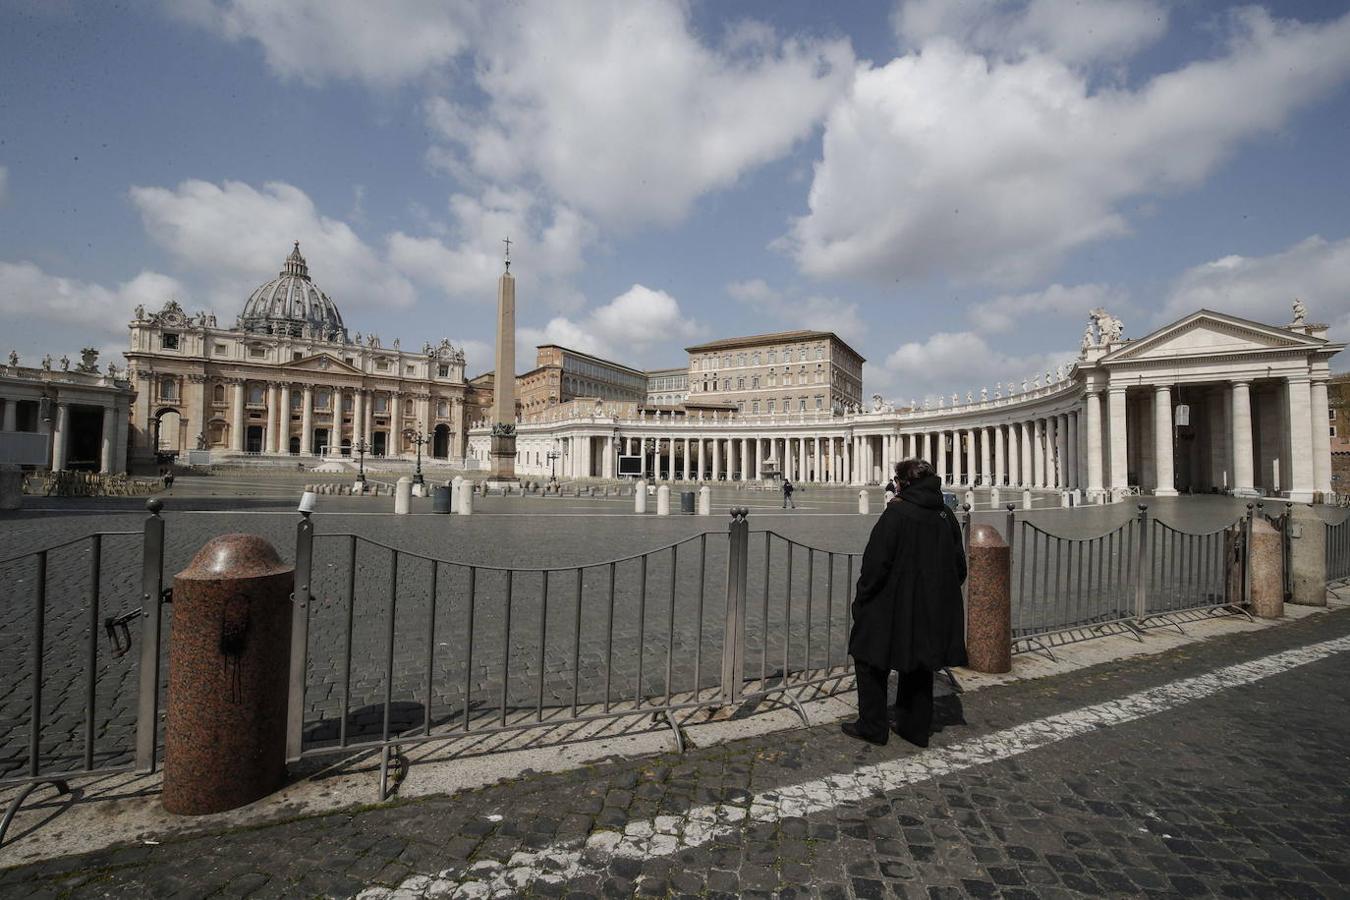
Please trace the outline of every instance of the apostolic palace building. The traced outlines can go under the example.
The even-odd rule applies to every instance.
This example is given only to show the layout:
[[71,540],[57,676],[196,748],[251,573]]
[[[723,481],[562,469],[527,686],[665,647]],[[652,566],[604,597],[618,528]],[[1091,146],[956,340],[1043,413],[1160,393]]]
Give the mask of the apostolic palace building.
[[[1136,493],[1219,492],[1310,501],[1346,491],[1332,482],[1331,439],[1338,404],[1329,404],[1330,360],[1342,349],[1296,300],[1291,321],[1275,326],[1203,309],[1140,338],[1125,337],[1123,323],[1102,309],[1091,311],[1078,356],[1055,370],[919,403],[862,402],[863,357],[831,332],[793,331],[723,339],[686,348],[687,366],[650,371],[551,344],[537,348],[535,367],[515,377],[515,472],[521,477],[612,478],[625,474],[680,481],[768,479],[859,485],[885,482],[894,461],[911,455],[929,458],[949,485],[1030,487],[1074,492],[1079,502],[1111,501]],[[360,449],[375,457],[410,459],[415,448],[405,436],[426,438],[425,455],[473,472],[487,469],[491,442],[492,369],[466,383],[464,355],[446,339],[405,350],[374,335],[349,334],[336,305],[314,282],[297,243],[277,276],[254,290],[233,327],[223,328],[206,312],[189,316],[171,299],[157,312],[135,309],[125,372],[99,372],[91,350],[79,365],[23,367],[14,354],[0,372],[0,461],[121,472],[127,462],[204,448],[212,464],[246,456],[277,462],[347,456]]]

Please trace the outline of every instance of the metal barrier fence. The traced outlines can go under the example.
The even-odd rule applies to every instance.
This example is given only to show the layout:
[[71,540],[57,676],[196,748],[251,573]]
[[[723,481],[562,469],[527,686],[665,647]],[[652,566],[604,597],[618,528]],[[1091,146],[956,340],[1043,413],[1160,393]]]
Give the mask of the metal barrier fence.
[[1188,532],[1149,517],[1147,506],[1140,503],[1137,515],[1107,533],[1087,538],[1057,535],[1025,520],[1018,520],[1013,505],[1008,506],[1006,527],[1013,561],[1012,622],[1015,647],[1040,650],[1054,658],[1049,644],[1097,634],[1110,627],[1138,637],[1146,627],[1159,624],[1180,628],[1175,614],[1197,612],[1224,612],[1251,617],[1244,608],[1250,596],[1246,554],[1255,507],[1249,503],[1246,516],[1223,528],[1207,532]]
[[[26,745],[6,740],[0,752],[0,787],[22,786],[0,820],[0,844],[23,802],[39,787],[50,784],[61,794],[69,793],[69,778],[132,771],[153,773],[157,762],[161,656],[161,605],[166,598],[163,586],[164,526],[157,498],[146,504],[151,513],[141,531],[97,532],[0,561],[0,582],[8,586],[10,602],[0,615],[0,672],[4,688],[3,735],[26,733]],[[140,652],[134,657],[128,652],[138,640]],[[78,634],[78,640],[51,636]],[[120,615],[104,615],[111,610],[124,610]]]
[[1350,517],[1336,524],[1326,523],[1326,581],[1339,581],[1350,579]]

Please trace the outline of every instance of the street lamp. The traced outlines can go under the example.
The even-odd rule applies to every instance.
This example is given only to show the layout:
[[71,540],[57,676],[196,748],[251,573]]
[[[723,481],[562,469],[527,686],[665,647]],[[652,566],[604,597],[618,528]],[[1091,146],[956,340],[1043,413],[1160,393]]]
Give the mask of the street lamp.
[[370,450],[370,446],[364,439],[360,439],[352,446],[352,450],[358,454],[359,460],[359,468],[357,482],[362,485],[366,485],[366,478],[364,474],[364,455]]
[[556,460],[560,458],[562,454],[557,449],[552,449],[546,452],[546,458],[549,460],[551,469],[551,482],[556,482]]
[[416,466],[415,475],[413,480],[415,484],[424,484],[424,480],[421,465],[422,448],[428,441],[428,439],[421,430],[415,430],[411,428],[407,428],[402,433],[404,440],[415,445],[417,449]]

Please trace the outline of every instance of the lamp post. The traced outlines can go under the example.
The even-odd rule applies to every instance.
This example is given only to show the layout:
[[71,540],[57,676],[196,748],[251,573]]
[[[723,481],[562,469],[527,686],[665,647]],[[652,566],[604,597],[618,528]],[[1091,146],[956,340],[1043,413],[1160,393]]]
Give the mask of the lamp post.
[[359,468],[357,482],[362,485],[366,485],[366,478],[364,474],[364,457],[370,448],[368,444],[364,439],[360,439],[352,446],[352,450],[358,454],[359,462]]
[[416,464],[416,468],[413,482],[420,485],[424,483],[421,465],[422,448],[429,440],[420,429],[407,428],[402,433],[404,440],[415,445],[417,449]]
[[550,461],[551,475],[550,482],[556,482],[556,460],[560,458],[562,454],[557,449],[550,449],[546,454],[546,458]]

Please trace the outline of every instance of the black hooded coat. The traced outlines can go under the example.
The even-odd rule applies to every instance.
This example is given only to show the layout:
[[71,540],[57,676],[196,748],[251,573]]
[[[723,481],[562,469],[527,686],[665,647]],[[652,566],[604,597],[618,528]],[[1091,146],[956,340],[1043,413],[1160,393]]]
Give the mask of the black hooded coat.
[[863,557],[852,610],[854,619],[849,644],[850,656],[874,666],[903,672],[966,665],[962,588],[967,572],[959,522],[943,501],[940,479],[931,474],[900,490],[897,500],[889,503],[872,530]]

